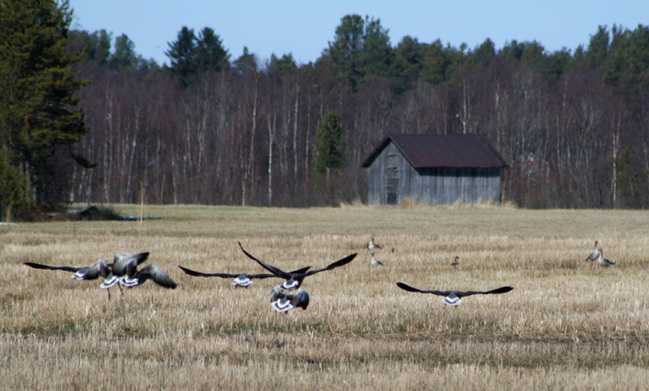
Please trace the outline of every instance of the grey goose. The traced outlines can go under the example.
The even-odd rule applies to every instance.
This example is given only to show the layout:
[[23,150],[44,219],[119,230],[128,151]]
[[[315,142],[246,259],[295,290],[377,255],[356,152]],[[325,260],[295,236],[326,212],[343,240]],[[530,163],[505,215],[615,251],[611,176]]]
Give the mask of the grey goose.
[[[277,278],[277,275],[268,273],[262,274],[234,273],[236,274],[228,273],[204,273],[192,270],[179,265],[179,268],[189,275],[197,277],[208,277],[229,278],[233,278],[234,280],[231,285],[232,285],[236,288],[238,287],[242,287],[246,288],[253,284],[253,280],[256,279]],[[293,272],[294,273],[306,272],[310,267],[305,267],[307,268],[300,269]]]
[[308,270],[307,268],[299,269],[296,271],[290,272],[286,272],[278,268],[263,262],[253,256],[244,250],[240,242],[239,245],[241,249],[247,257],[253,260],[273,274],[286,280],[281,286],[285,289],[289,290],[294,289],[298,289],[302,284],[304,279],[309,276],[325,271],[334,269],[338,267],[346,265],[356,257],[357,253],[354,253],[331,264],[326,267],[320,269],[305,271],[302,270]]
[[[94,280],[100,278],[108,278],[112,264],[108,264],[105,259],[101,259],[90,266],[83,267],[65,266],[53,266],[30,262],[25,262],[24,264],[35,269],[52,270],[60,270],[74,273],[74,275],[70,278],[78,280]],[[110,292],[108,289],[108,297],[110,301]]]
[[586,259],[587,262],[592,262],[598,260],[598,259],[600,256],[600,250],[598,247],[598,243],[597,239],[594,243],[594,250]]
[[400,288],[409,292],[426,293],[432,294],[440,296],[444,296],[443,303],[452,306],[457,306],[463,302],[460,298],[477,294],[500,294],[510,292],[514,287],[506,286],[488,291],[449,291],[427,290],[421,290],[397,281],[396,285]]

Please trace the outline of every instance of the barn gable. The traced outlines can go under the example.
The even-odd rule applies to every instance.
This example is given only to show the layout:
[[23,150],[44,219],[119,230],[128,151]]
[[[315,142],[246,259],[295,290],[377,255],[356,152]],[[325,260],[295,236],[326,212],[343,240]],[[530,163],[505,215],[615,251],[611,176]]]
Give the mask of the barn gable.
[[497,151],[482,136],[461,134],[457,135],[425,135],[387,134],[361,164],[369,169],[368,200],[370,204],[395,205],[407,200],[416,203],[423,203],[432,205],[443,204],[451,204],[459,200],[469,204],[489,201],[498,203],[500,199],[500,170],[508,166]]

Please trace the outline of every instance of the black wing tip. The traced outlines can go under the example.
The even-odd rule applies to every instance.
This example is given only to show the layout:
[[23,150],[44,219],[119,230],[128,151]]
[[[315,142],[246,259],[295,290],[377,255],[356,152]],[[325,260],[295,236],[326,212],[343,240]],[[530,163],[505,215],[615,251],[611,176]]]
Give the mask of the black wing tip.
[[499,288],[494,291],[494,293],[506,293],[512,291],[514,288],[510,286],[506,286]]
[[396,282],[396,285],[400,288],[404,290],[414,292],[418,292],[418,290],[404,283],[400,282]]

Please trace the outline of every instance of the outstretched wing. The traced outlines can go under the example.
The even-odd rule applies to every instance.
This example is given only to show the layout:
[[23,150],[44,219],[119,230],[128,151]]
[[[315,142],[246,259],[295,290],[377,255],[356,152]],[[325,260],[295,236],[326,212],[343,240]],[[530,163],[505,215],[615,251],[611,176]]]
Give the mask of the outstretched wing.
[[514,289],[510,286],[505,286],[503,287],[488,291],[472,291],[460,292],[456,292],[457,297],[464,297],[477,294],[500,294],[509,292]]
[[143,283],[148,279],[152,279],[155,283],[164,287],[167,288],[175,289],[177,285],[165,271],[155,263],[151,263],[146,266],[137,272],[132,278],[138,280],[138,285]]
[[349,263],[356,257],[357,253],[354,253],[333,263],[324,268],[320,269],[313,270],[306,273],[306,277],[323,271],[330,270],[343,266]]
[[265,263],[256,258],[244,250],[240,242],[238,242],[239,245],[241,249],[247,257],[255,261],[264,268],[274,274],[274,275],[289,280],[287,279],[291,278],[291,274],[284,271],[271,265]]
[[254,274],[240,273],[236,274],[224,273],[204,273],[196,271],[180,266],[178,267],[187,274],[192,276],[203,277],[209,277],[232,278],[236,278],[243,274],[244,275],[251,279],[261,279],[273,277],[278,277],[273,274]]
[[55,270],[61,270],[71,272],[76,272],[80,270],[81,268],[74,267],[68,266],[52,266],[41,264],[29,262],[25,262],[24,264],[30,267],[38,269]]
[[450,295],[451,291],[447,291],[427,290],[421,290],[410,286],[406,284],[401,282],[397,282],[396,285],[400,288],[407,291],[411,292],[422,293],[427,293],[442,296],[446,296]]

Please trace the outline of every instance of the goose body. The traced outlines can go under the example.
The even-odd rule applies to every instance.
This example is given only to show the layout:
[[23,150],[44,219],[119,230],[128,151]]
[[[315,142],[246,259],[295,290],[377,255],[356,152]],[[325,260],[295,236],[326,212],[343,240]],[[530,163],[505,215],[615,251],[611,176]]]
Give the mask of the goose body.
[[374,251],[378,249],[381,249],[382,247],[376,243],[373,236],[372,236],[366,246],[369,251]]
[[488,291],[449,291],[427,290],[421,290],[400,282],[396,282],[397,286],[402,289],[411,292],[435,294],[433,295],[444,296],[443,303],[452,306],[457,306],[462,303],[462,298],[468,296],[479,294],[500,294],[512,291],[514,287],[506,286]]
[[600,256],[601,249],[598,248],[598,242],[596,239],[595,243],[594,250],[586,259],[587,262],[590,262],[598,260]]
[[375,254],[376,253],[372,252],[372,258],[370,264],[372,266],[384,266],[382,262],[377,259],[376,260]]
[[142,284],[150,279],[156,284],[166,288],[174,289],[178,286],[165,271],[161,267],[154,263],[150,263],[129,277],[120,282],[121,283],[128,287],[134,287]]
[[459,256],[455,256],[454,261],[450,264],[454,267],[456,267],[460,265],[459,259],[461,258]]
[[287,291],[283,289],[281,285],[276,285],[271,292],[271,307],[278,312],[286,312],[294,308],[301,308],[306,311],[310,300],[308,293],[305,290],[301,288],[294,290]]
[[141,253],[116,253],[114,256],[112,270],[104,282],[100,287],[104,289],[107,289],[119,283],[119,284],[127,286],[132,286],[135,284],[135,280],[130,279],[137,271],[137,266],[148,259],[149,253],[147,252],[143,252]]
[[604,267],[610,267],[616,264],[615,263],[615,262],[608,260],[610,259],[605,258],[603,254],[603,250],[600,248],[597,250],[599,251],[599,255],[597,259],[599,265],[603,266]]

